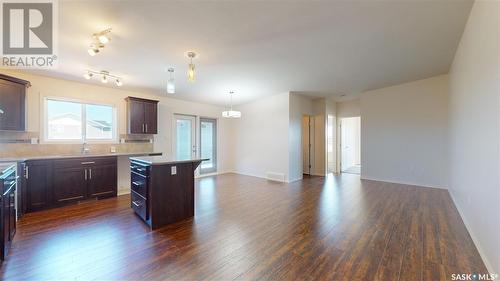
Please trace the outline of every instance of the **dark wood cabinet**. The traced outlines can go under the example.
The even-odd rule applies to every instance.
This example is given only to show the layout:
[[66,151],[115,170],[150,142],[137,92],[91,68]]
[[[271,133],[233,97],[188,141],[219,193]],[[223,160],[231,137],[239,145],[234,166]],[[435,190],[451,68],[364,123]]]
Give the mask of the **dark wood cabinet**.
[[27,204],[26,208],[27,212],[31,212],[48,208],[51,204],[52,200],[53,181],[52,180],[53,168],[52,161],[42,160],[37,160],[35,161],[27,161],[25,168],[26,193],[26,200]]
[[158,124],[158,101],[138,98],[132,97],[127,97],[127,107],[128,129],[128,134],[157,134]]
[[72,202],[76,202],[85,199],[86,195],[87,180],[86,177],[87,170],[85,170],[80,166],[75,167],[61,168],[55,169],[54,174],[54,182],[53,186],[54,202],[56,204],[64,204]]
[[14,164],[0,171],[0,246],[0,259],[4,260],[6,256],[16,232],[16,211],[15,198],[17,182],[15,165]]
[[0,130],[25,131],[25,102],[26,88],[30,86],[29,82],[24,80],[0,74]]
[[40,210],[69,204],[93,198],[103,198],[117,196],[117,157],[82,158],[76,158],[49,160],[26,161],[25,166],[25,171],[24,175],[26,183],[24,196],[26,197],[26,212],[31,212]]
[[94,198],[101,198],[112,197],[117,195],[117,167],[116,162],[115,164],[101,165],[95,166],[89,169],[89,173],[88,192],[88,196]]

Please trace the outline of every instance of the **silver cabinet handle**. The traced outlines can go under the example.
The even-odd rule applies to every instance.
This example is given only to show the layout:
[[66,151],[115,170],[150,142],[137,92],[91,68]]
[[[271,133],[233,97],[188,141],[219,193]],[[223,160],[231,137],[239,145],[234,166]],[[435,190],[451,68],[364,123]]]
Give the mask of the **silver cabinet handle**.
[[92,179],[92,169],[89,169],[89,179]]
[[140,207],[140,204],[139,204],[134,201],[132,201],[132,204],[136,206],[136,207]]
[[87,180],[87,169],[85,169],[85,180]]
[[28,179],[29,177],[29,166],[25,166],[25,178]]
[[148,124],[145,124],[145,131],[147,134],[148,130]]
[[87,162],[81,162],[82,165],[95,164],[95,162],[94,161],[91,161]]
[[140,184],[134,181],[134,182],[131,183],[135,186],[140,186]]
[[145,124],[142,124],[142,131],[144,134],[145,130]]

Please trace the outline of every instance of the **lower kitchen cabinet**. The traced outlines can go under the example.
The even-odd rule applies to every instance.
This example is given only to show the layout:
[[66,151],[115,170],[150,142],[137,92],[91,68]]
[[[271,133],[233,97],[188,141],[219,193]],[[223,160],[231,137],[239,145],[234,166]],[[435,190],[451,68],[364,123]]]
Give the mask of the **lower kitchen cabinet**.
[[26,161],[25,166],[25,180],[26,212],[30,212],[69,204],[95,198],[99,199],[109,197],[117,196],[117,157],[107,157],[91,158],[87,157],[85,158],[78,158],[47,160]]

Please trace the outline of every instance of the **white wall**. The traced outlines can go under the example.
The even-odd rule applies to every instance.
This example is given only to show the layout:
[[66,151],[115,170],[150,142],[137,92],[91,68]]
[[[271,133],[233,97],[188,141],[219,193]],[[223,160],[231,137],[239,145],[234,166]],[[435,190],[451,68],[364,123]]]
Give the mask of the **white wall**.
[[338,102],[336,106],[336,110],[337,116],[338,118],[353,117],[361,116],[361,112],[360,99],[355,99],[351,100],[339,102]]
[[362,93],[361,98],[361,111],[363,115],[361,121],[361,152],[362,178],[423,186],[448,188],[447,134],[448,128],[447,118],[448,98],[448,75],[443,75],[431,78]]
[[500,273],[500,130],[500,1],[476,1],[473,7],[460,43],[456,53],[450,74],[450,192],[475,243],[490,272]]
[[271,96],[236,107],[242,112],[242,117],[239,119],[232,120],[232,132],[231,136],[232,140],[234,163],[234,171],[238,173],[260,177],[266,177],[268,173],[276,173],[284,175],[287,182],[290,177],[289,172],[289,141],[288,137],[289,133],[289,92]]

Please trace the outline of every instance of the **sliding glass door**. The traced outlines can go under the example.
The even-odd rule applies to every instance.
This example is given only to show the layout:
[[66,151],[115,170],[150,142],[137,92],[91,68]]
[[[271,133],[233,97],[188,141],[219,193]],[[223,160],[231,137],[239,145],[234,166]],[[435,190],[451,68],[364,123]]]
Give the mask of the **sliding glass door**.
[[201,163],[200,173],[203,174],[209,173],[213,173],[217,171],[217,158],[216,160],[217,152],[217,126],[216,119],[204,118],[200,118],[200,157],[210,159]]
[[175,131],[174,141],[175,153],[176,159],[181,160],[187,160],[191,159],[196,158],[196,132],[195,128],[196,124],[196,118],[193,116],[179,115],[175,115],[175,126],[174,133]]

